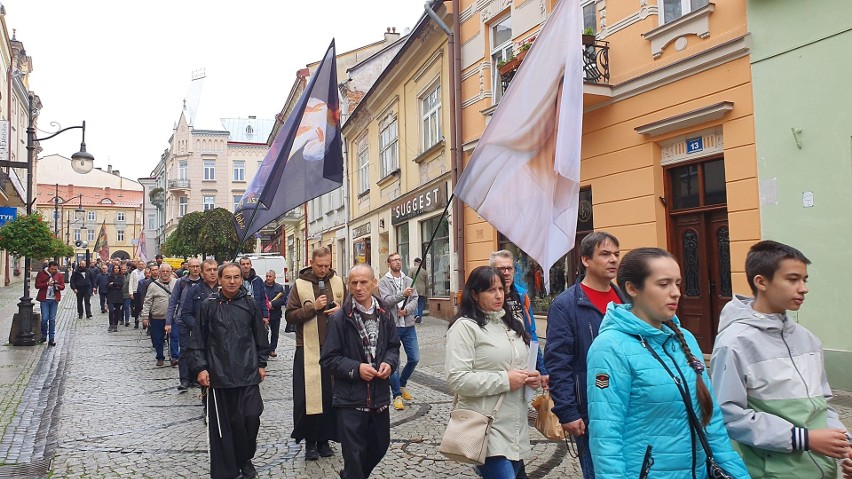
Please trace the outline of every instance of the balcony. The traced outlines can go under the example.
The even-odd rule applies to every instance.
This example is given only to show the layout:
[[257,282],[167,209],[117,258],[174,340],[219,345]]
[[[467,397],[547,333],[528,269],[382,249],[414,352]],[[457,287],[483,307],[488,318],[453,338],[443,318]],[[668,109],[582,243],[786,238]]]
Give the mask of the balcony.
[[190,179],[176,179],[174,180],[168,180],[168,187],[169,191],[185,191],[190,190]]
[[[592,37],[588,39],[584,37],[582,48],[583,67],[584,97],[586,93],[592,93],[596,86],[608,87],[610,78],[608,52],[609,54],[609,42],[596,40]],[[498,67],[504,94],[525,57],[525,50]]]

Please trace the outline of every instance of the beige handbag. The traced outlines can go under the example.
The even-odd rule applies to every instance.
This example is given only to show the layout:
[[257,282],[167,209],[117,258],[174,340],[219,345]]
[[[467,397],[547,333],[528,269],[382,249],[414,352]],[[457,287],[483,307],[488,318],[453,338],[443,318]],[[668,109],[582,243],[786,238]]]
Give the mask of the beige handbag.
[[532,406],[537,410],[537,416],[535,422],[536,429],[546,438],[552,440],[561,440],[565,439],[565,433],[560,423],[558,418],[552,411],[554,404],[549,391],[545,391],[544,393],[538,396],[532,401]]
[[457,409],[458,394],[454,398],[450,419],[438,450],[442,454],[451,460],[464,463],[480,465],[484,464],[487,452],[488,436],[493,420],[500,408],[505,394],[501,394],[491,415],[487,416],[475,411],[464,409]]

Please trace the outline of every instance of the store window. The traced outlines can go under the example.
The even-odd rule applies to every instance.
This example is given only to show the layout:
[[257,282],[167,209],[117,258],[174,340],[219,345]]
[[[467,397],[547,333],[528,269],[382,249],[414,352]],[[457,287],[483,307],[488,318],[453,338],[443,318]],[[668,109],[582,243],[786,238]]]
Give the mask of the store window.
[[431,296],[438,297],[448,297],[450,288],[450,275],[451,271],[450,258],[449,230],[447,221],[442,220],[444,216],[440,215],[421,222],[422,251],[425,251],[430,239],[434,236],[433,243],[424,260],[427,271],[427,280],[430,284]]
[[550,294],[546,292],[542,267],[534,260],[500,233],[498,237],[498,248],[511,251],[515,258],[515,282],[524,285],[528,291],[535,314],[546,314],[553,299],[566,289],[574,284],[585,273],[579,255],[578,247],[583,238],[594,230],[594,222],[592,206],[592,188],[585,188],[580,190],[575,248],[556,262],[550,269]]
[[408,223],[403,223],[396,227],[396,251],[401,257],[402,261],[403,271],[407,273],[408,269],[411,265],[409,261],[410,256],[409,251],[410,240],[409,239],[409,227]]

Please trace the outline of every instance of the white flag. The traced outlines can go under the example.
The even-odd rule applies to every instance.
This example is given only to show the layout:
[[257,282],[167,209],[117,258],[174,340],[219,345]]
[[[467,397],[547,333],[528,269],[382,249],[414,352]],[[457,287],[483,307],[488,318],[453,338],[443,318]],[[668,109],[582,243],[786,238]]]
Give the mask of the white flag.
[[583,80],[580,7],[576,1],[564,0],[559,2],[529,51],[484,132],[454,191],[457,196],[542,266],[545,286],[549,286],[549,268],[573,248],[575,240],[579,191]]

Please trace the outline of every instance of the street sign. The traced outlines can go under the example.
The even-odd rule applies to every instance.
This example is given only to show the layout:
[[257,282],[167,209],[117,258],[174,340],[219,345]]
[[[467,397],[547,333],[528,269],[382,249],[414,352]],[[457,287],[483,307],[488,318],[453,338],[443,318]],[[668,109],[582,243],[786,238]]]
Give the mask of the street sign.
[[17,208],[11,207],[0,207],[0,227],[6,224],[6,223],[15,219],[17,215]]

